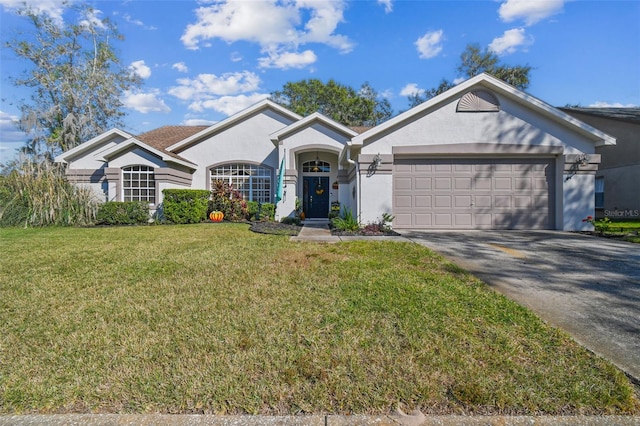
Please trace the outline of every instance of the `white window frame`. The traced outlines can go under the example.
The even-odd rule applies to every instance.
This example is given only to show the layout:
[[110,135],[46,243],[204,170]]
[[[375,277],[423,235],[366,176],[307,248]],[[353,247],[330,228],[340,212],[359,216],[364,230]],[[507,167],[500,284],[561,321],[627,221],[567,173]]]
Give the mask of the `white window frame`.
[[215,166],[210,169],[210,181],[212,184],[217,181],[221,181],[229,183],[233,189],[241,193],[245,201],[255,201],[263,203],[272,203],[272,178],[273,170],[267,166],[248,163],[226,163]]
[[156,200],[156,185],[155,181],[154,168],[150,166],[140,165],[127,166],[122,168],[122,197],[123,201],[139,201],[146,202],[150,204],[155,204]]

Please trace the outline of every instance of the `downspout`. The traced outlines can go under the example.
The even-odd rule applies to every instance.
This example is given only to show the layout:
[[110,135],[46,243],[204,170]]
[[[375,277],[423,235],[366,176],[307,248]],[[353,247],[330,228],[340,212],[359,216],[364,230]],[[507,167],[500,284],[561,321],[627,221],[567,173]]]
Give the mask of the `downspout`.
[[357,202],[358,209],[357,216],[359,222],[361,218],[361,180],[359,166],[358,162],[351,159],[351,150],[352,144],[349,140],[347,143],[347,155],[346,159],[348,163],[354,165],[356,169],[356,184],[358,197]]

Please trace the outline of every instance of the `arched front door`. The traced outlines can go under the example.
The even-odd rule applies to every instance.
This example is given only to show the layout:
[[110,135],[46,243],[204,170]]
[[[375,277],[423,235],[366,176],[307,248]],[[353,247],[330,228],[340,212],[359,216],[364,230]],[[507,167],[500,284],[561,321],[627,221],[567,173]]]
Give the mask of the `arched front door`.
[[306,218],[327,218],[329,210],[329,198],[330,194],[329,187],[329,177],[313,176],[303,176],[303,209]]

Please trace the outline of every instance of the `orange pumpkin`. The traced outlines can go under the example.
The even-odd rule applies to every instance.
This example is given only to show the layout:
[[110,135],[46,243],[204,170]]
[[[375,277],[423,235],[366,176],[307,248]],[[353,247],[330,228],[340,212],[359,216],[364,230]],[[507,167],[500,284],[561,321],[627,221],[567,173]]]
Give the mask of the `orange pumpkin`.
[[210,220],[214,222],[220,222],[223,220],[224,216],[223,212],[219,211],[212,211],[209,216]]

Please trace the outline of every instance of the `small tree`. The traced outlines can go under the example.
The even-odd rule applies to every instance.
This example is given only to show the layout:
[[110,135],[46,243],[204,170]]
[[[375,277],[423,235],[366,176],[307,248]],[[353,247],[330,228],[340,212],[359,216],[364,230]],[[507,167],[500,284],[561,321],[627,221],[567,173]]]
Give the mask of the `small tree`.
[[[482,50],[478,44],[469,44],[460,57],[460,63],[457,68],[458,73],[467,78],[473,77],[482,73],[487,73],[516,87],[521,90],[526,90],[530,83],[529,74],[532,68],[527,65],[520,65],[512,66],[501,64],[497,54],[487,49]],[[438,87],[427,90],[422,93],[417,93],[413,94],[408,97],[410,107],[414,107],[446,91],[455,86],[454,83],[446,79],[442,79]]]
[[392,115],[392,110],[389,101],[385,99],[380,99],[377,93],[368,83],[364,83],[358,91],[350,87],[341,84],[332,79],[325,83],[317,79],[310,79],[286,83],[282,90],[270,93],[272,100],[298,114],[304,116],[319,112],[336,121],[347,126],[373,126],[388,120]]
[[52,158],[61,152],[69,149],[113,127],[122,126],[121,119],[124,115],[121,98],[124,92],[140,85],[141,80],[121,63],[112,45],[113,41],[123,39],[110,19],[100,19],[97,12],[88,5],[75,6],[69,9],[76,12],[77,21],[60,23],[45,14],[38,13],[25,2],[24,7],[17,12],[32,24],[33,34],[24,33],[3,44],[27,65],[24,75],[9,78],[15,86],[32,89],[31,99],[20,104],[22,117],[17,126],[30,137],[23,151],[38,158]]

